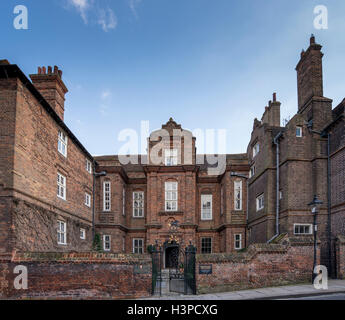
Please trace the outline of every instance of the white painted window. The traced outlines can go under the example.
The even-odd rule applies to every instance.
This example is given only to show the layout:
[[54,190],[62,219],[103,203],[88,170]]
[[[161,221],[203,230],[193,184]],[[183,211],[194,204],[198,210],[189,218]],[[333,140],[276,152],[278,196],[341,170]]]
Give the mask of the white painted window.
[[144,192],[140,192],[142,191],[138,192],[133,192],[133,217],[138,218],[144,217]]
[[250,167],[249,178],[250,178],[254,176],[255,174],[256,169],[255,165],[253,165]]
[[294,224],[294,234],[297,235],[311,235],[312,233],[312,224]]
[[165,210],[168,211],[177,211],[178,209],[178,183],[176,182],[165,182]]
[[57,196],[62,199],[65,200],[66,200],[66,177],[59,173],[57,173]]
[[88,171],[91,175],[92,171],[92,165],[91,160],[90,162],[87,158],[86,160],[86,167],[87,173]]
[[264,194],[262,194],[256,198],[256,211],[262,210],[264,207]]
[[253,148],[253,158],[258,154],[260,150],[260,146],[259,143],[256,143]]
[[67,143],[68,139],[64,132],[63,133],[60,129],[59,131],[58,134],[58,151],[65,157],[67,157]]
[[103,211],[111,211],[111,184],[109,181],[105,181],[103,184]]
[[85,205],[89,207],[91,207],[91,195],[87,193],[85,193]]
[[111,236],[109,235],[103,235],[103,247],[104,251],[110,251],[111,249]]
[[296,128],[296,137],[302,137],[303,135],[302,127],[298,126]]
[[125,216],[125,205],[126,197],[125,188],[123,188],[122,197],[122,215]]
[[58,244],[62,245],[66,245],[67,243],[67,237],[66,222],[65,222],[58,220],[57,238],[57,240]]
[[80,239],[85,240],[86,238],[86,230],[82,228],[80,230]]
[[178,153],[177,149],[166,149],[165,152],[165,165],[168,166],[176,166],[177,164]]
[[137,238],[133,239],[133,253],[136,254],[143,254],[144,252],[144,240],[140,238]]
[[234,181],[234,206],[236,211],[238,211],[242,210],[242,181]]
[[234,246],[235,250],[239,250],[242,249],[242,234],[235,234],[234,237]]
[[201,220],[212,220],[212,195],[201,195]]

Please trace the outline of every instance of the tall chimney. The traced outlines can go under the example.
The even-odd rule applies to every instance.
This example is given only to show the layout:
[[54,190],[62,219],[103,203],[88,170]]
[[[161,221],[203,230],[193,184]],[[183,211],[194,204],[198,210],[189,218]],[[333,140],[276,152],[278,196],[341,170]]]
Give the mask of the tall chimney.
[[322,61],[323,54],[321,51],[322,46],[316,43],[314,35],[311,35],[310,41],[310,45],[306,52],[302,51],[300,60],[296,68],[297,73],[298,95],[298,110],[302,109],[306,104],[312,97],[323,97],[323,84]]
[[62,71],[58,69],[58,67],[54,65],[54,69],[50,66],[48,66],[48,70],[44,67],[38,67],[38,73],[30,75],[32,82],[36,88],[48,102],[62,120],[64,120],[64,109],[65,95],[68,91],[62,79]]

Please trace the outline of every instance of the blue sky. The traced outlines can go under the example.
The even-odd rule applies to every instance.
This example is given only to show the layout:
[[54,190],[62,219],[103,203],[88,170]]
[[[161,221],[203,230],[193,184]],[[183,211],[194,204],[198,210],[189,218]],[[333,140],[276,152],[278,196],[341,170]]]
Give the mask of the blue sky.
[[[118,141],[118,135],[121,130],[129,128],[140,131],[140,120],[150,120],[150,131],[158,128],[171,116],[186,129],[227,129],[227,153],[240,153],[246,152],[254,117],[261,119],[264,108],[273,92],[277,92],[278,98],[282,103],[282,118],[292,117],[297,109],[296,75],[295,68],[302,48],[307,48],[311,32],[315,34],[317,42],[323,45],[324,59],[324,95],[334,100],[334,107],[344,98],[345,2],[340,0],[325,1],[299,0],[236,0],[49,0],[1,0],[0,5],[1,57],[20,66],[26,74],[36,73],[37,66],[58,65],[63,71],[63,78],[70,92],[66,95],[65,122],[90,152],[96,155],[117,153],[123,142]],[[16,5],[27,5],[29,16],[29,30],[16,30],[13,26],[13,10]],[[314,6],[324,4],[328,9],[328,30],[314,30]]]

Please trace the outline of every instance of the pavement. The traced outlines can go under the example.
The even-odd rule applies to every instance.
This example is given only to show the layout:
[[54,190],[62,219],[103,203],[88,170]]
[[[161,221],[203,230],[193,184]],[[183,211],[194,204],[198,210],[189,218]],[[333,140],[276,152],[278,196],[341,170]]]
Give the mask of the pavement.
[[305,284],[273,287],[228,292],[197,295],[187,295],[173,294],[158,296],[153,296],[144,300],[267,300],[290,299],[307,297],[309,298],[318,297],[318,300],[322,300],[322,297],[333,296],[341,297],[345,297],[345,280],[328,280],[328,289],[315,289],[312,284]]

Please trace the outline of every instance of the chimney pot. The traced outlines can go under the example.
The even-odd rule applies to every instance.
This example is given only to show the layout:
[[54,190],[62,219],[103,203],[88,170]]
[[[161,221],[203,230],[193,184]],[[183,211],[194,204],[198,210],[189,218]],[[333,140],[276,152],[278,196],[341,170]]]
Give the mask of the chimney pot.
[[38,74],[42,74],[42,70],[41,67],[38,67]]
[[310,43],[310,45],[315,44],[315,38],[314,34],[311,34]]
[[58,70],[58,75],[59,73],[60,78],[62,78],[62,70]]
[[54,74],[58,74],[58,67],[56,66],[54,66]]
[[46,67],[44,65],[42,68],[42,74],[46,74]]
[[274,91],[273,96],[273,102],[276,102],[276,93]]
[[48,66],[48,74],[52,74],[52,67],[50,66]]

